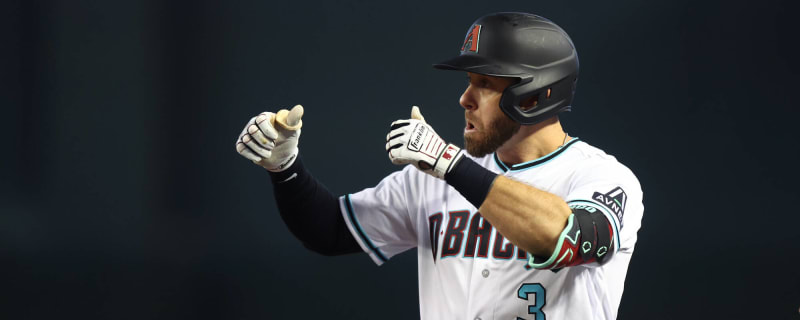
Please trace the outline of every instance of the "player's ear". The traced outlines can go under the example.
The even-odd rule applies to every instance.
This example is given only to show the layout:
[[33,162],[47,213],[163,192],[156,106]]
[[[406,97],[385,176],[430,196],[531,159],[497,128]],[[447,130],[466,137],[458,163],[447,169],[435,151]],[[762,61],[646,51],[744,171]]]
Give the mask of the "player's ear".
[[522,101],[520,108],[524,111],[528,110],[538,105],[538,95],[534,95]]
[[[528,110],[538,105],[538,101],[540,97],[541,93],[536,95],[535,95],[528,98],[524,100],[520,106],[522,110]],[[551,94],[551,90],[549,87],[545,93],[544,91],[544,99],[549,99]]]

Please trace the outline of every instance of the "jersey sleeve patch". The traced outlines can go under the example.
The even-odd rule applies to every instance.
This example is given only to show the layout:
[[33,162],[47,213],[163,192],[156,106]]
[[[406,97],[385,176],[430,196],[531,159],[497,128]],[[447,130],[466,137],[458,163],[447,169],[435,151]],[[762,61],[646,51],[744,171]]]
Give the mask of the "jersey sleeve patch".
[[384,253],[371,241],[359,223],[354,211],[349,193],[341,198],[340,203],[345,220],[346,223],[351,232],[355,235],[355,238],[364,251],[367,252],[376,264],[380,265],[384,263],[388,260]]
[[621,187],[618,186],[613,189],[605,193],[598,192],[594,192],[592,199],[597,202],[601,204],[614,213],[620,223],[620,228],[624,227],[623,226],[623,218],[625,207],[627,200],[627,195]]

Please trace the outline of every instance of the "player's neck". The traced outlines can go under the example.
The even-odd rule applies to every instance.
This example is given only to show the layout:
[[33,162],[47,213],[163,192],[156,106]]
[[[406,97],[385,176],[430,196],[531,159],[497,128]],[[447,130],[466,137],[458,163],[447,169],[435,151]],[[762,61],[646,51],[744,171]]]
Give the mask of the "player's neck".
[[519,131],[495,152],[500,160],[508,164],[516,164],[531,161],[542,157],[554,151],[571,139],[564,131],[557,116],[534,125],[522,125]]

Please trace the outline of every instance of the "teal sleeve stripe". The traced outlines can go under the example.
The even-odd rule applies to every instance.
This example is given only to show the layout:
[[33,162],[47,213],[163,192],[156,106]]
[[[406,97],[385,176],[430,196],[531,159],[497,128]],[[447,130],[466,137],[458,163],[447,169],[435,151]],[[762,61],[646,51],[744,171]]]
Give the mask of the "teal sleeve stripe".
[[[557,245],[552,254],[547,260],[541,263],[535,263],[534,254],[529,254],[528,264],[531,268],[538,269],[547,269],[559,263],[566,257],[567,253],[558,258],[558,255],[561,251],[562,245],[566,237],[568,237],[567,233],[571,230],[573,226],[574,214],[571,214],[568,219],[568,224],[565,229],[561,233],[557,241]],[[580,235],[580,231],[577,232],[576,239],[570,239],[572,243],[577,243],[577,239]],[[571,255],[576,253],[569,252],[570,256]]]
[[350,198],[350,193],[345,196],[345,204],[347,212],[347,216],[351,223],[355,228],[359,237],[376,256],[380,259],[382,264],[388,260],[384,254],[375,246],[363,230],[355,215]]
[[588,200],[576,199],[578,200],[572,200],[567,202],[569,206],[569,204],[581,204],[588,205],[592,207],[600,210],[612,223],[614,230],[615,237],[616,243],[616,250],[620,250],[620,240],[619,229],[617,225],[617,217],[607,210],[603,205],[598,203],[594,201]]

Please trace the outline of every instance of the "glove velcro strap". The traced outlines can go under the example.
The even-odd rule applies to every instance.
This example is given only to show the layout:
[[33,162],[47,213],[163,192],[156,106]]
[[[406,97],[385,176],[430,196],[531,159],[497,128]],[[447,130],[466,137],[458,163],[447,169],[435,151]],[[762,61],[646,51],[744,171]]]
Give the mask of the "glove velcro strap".
[[458,162],[457,160],[461,158],[463,155],[460,148],[452,144],[448,144],[444,149],[444,150],[438,157],[436,161],[433,166],[433,172],[436,177],[440,178],[444,178],[445,174],[450,171],[453,165]]
[[273,172],[280,172],[285,170],[291,166],[294,163],[298,153],[298,152],[297,148],[289,157],[276,167],[272,168],[266,168],[268,171]]

